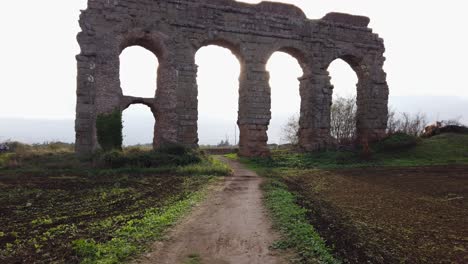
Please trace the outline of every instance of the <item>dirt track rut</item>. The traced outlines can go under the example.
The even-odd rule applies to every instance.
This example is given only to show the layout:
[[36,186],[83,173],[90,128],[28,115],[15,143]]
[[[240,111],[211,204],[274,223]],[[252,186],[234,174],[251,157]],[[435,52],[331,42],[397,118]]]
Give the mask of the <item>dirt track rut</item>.
[[153,247],[153,251],[140,258],[136,263],[156,263],[167,264],[190,263],[213,264],[275,264],[288,263],[284,256],[280,256],[269,248],[278,236],[271,228],[271,223],[262,204],[262,193],[259,187],[263,180],[255,173],[247,169],[239,163],[225,158],[219,158],[231,166],[234,172],[232,176],[226,177],[224,181],[220,182],[203,203],[199,206],[181,223],[171,232],[167,241],[156,243]]

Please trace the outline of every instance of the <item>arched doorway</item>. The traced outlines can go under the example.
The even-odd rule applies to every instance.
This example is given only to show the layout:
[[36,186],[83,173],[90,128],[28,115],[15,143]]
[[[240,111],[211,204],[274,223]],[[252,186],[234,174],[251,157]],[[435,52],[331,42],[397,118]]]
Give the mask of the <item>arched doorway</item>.
[[146,148],[152,148],[154,138],[153,130],[155,126],[155,117],[151,110],[148,106],[141,104],[132,104],[126,109],[122,113],[122,123],[123,127],[122,131],[123,139],[123,147],[136,146],[140,146]]
[[332,103],[330,111],[330,133],[338,145],[351,145],[356,143],[357,135],[357,90],[358,76],[349,63],[342,59],[336,59],[329,65],[328,69],[330,76],[330,80],[333,87]]
[[[138,97],[143,98],[155,98],[157,87],[157,74],[159,63],[156,54],[147,49],[140,46],[131,46],[124,49],[119,57],[120,61],[120,80],[122,92],[124,96]],[[122,112],[123,134],[123,146],[140,145],[150,145],[154,142],[155,134],[154,130],[156,125],[156,117],[150,108],[142,104],[132,104]]]
[[237,146],[239,139],[239,131],[237,123],[238,119],[239,101],[239,85],[240,63],[232,51],[222,45],[208,45],[199,49],[196,54],[195,61],[198,67],[197,77],[198,95],[198,131],[199,145],[202,147],[210,146],[233,147]]
[[301,65],[295,57],[285,52],[275,52],[270,58],[267,64],[267,70],[270,74],[271,102],[271,118],[267,133],[268,133],[268,142],[271,146],[275,146],[285,144],[298,144],[298,135],[301,99],[300,94],[300,84],[298,78],[303,75],[303,71]]

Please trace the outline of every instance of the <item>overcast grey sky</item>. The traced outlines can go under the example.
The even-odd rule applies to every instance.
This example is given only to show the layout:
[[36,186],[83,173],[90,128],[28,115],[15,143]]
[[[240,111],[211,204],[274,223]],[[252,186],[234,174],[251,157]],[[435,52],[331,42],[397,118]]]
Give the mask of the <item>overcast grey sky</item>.
[[[387,48],[385,69],[388,74],[388,80],[392,97],[401,96],[432,96],[427,105],[438,104],[439,97],[453,113],[461,112],[458,116],[468,115],[458,103],[453,105],[442,99],[452,96],[462,101],[468,99],[468,86],[466,82],[468,54],[465,50],[468,45],[466,1],[458,0],[447,1],[423,0],[406,1],[344,0],[282,0],[301,7],[309,18],[315,19],[323,17],[327,12],[336,11],[368,16],[372,19],[370,26],[384,39]],[[80,52],[75,38],[79,30],[78,22],[79,10],[86,8],[86,0],[23,0],[13,1],[2,1],[0,12],[0,30],[2,37],[0,44],[0,118],[73,119],[75,107],[76,71],[75,55]],[[226,49],[209,47],[198,51],[196,59],[199,66],[200,132],[201,143],[212,143],[227,133],[232,141],[237,109],[237,84],[239,65],[234,56]],[[274,54],[268,66],[271,76],[273,118],[269,136],[279,142],[279,129],[287,117],[297,112],[299,108],[299,98],[297,77],[301,76],[301,71],[294,59],[285,54]],[[141,48],[132,48],[123,52],[121,59],[122,86],[127,94],[152,96],[154,92],[155,68],[158,61],[152,54]],[[152,132],[151,114],[143,107],[133,107],[124,113],[128,136],[127,141],[133,144],[137,141],[148,142]],[[337,61],[330,69],[336,92],[344,95],[355,93],[356,76],[345,63]],[[142,125],[148,133],[140,134],[133,131],[143,131]],[[423,102],[422,107],[413,111],[425,111]],[[243,1],[255,4],[261,1]]]

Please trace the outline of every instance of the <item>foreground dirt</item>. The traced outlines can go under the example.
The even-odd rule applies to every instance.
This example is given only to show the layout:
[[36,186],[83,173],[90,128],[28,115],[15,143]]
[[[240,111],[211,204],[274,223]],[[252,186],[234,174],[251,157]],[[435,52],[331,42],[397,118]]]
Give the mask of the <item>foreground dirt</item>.
[[438,167],[391,168],[373,168],[323,171],[305,171],[300,175],[285,178],[291,188],[299,193],[302,205],[310,209],[310,220],[328,242],[335,248],[335,252],[347,263],[468,263],[468,166],[444,166]]
[[172,233],[166,242],[155,244],[152,253],[147,254],[135,263],[163,263],[172,264],[176,263],[233,264],[264,264],[287,263],[287,261],[270,250],[272,243],[279,238],[271,228],[271,224],[262,205],[262,194],[260,188],[262,180],[257,174],[245,168],[237,162],[222,158],[226,162],[230,164],[234,171],[232,176],[226,178],[208,198],[181,224]]
[[98,177],[64,176],[16,176],[0,175],[0,263],[79,263],[80,259],[76,255],[72,248],[72,241],[82,238],[91,238],[98,242],[106,242],[112,238],[112,234],[130,220],[142,218],[148,208],[160,208],[171,202],[183,199],[189,194],[200,189],[209,182],[210,177],[154,176],[102,176]]

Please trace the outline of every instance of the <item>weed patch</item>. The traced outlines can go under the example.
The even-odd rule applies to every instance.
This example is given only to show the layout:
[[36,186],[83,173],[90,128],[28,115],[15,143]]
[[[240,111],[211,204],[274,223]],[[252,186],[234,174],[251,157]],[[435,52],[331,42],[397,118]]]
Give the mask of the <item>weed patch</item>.
[[98,243],[92,239],[81,239],[73,241],[73,248],[82,259],[81,263],[87,264],[90,263],[119,263],[131,256],[144,251],[145,247],[145,243],[159,239],[164,235],[164,231],[171,226],[184,215],[188,213],[195,204],[201,201],[205,194],[206,190],[202,190],[189,195],[184,199],[176,202],[164,208],[151,208],[146,211],[142,219],[134,219],[126,222],[124,226],[117,230],[114,234],[111,240],[103,243]]
[[287,190],[287,186],[282,183],[278,180],[271,179],[264,186],[266,206],[270,211],[273,217],[276,227],[285,235],[284,239],[276,243],[274,247],[286,249],[289,248],[293,249],[298,253],[301,263],[341,263],[333,257],[330,250],[320,236],[316,231],[313,226],[308,223],[306,216],[307,211],[296,204],[296,198],[292,193]]

